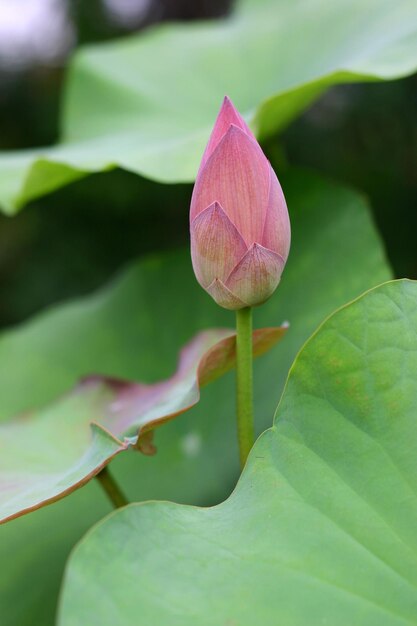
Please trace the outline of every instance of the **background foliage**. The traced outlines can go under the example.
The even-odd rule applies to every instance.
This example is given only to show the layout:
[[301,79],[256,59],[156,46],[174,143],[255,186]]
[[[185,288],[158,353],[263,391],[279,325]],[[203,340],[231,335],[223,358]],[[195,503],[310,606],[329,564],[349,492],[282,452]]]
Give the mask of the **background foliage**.
[[[174,246],[187,239],[186,211],[190,190],[188,185],[161,186],[121,171],[93,176],[31,203],[29,208],[13,220],[0,218],[0,320],[3,325],[20,321],[47,304],[87,292],[98,286],[127,261],[147,252]],[[263,145],[281,170],[287,160],[319,169],[364,191],[370,198],[372,208],[397,276],[417,277],[417,260],[412,235],[416,226],[417,178],[417,116],[416,81],[415,76],[395,82],[334,87],[281,135],[278,144],[276,136]],[[62,74],[58,67],[38,66],[18,72],[3,74],[0,108],[0,146],[8,149],[48,144],[58,137],[58,113],[62,95]],[[137,28],[141,20],[122,25],[109,19],[99,2],[78,2],[73,10],[73,20],[81,43],[117,35],[129,28]],[[147,12],[141,19],[146,24],[160,17],[205,16],[220,10],[219,3],[172,3],[159,1],[157,10]],[[376,16],[383,33],[392,32],[386,26],[393,14],[388,1],[385,12],[380,2],[368,2],[362,6]],[[408,8],[413,2],[399,4],[404,31],[410,33],[414,23]],[[213,111],[217,106],[220,90],[211,96]],[[183,62],[181,67],[174,67],[174,73],[188,70]],[[415,55],[409,58],[407,45],[403,54],[411,64]],[[354,29],[356,12],[352,9],[350,21]],[[347,46],[348,54],[356,54],[354,46]],[[328,3],[323,2],[323,11],[328,11]],[[52,268],[49,260],[51,255],[55,260]],[[270,71],[274,71],[275,63],[270,62]],[[335,20],[342,21],[336,11]],[[304,23],[301,8],[300,21]]]

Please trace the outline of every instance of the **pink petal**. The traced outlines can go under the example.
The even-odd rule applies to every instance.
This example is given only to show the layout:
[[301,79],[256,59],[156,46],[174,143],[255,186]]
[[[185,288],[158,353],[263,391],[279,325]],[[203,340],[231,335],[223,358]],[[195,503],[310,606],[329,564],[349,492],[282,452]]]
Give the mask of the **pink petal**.
[[219,278],[225,280],[235,266],[245,253],[247,249],[243,239],[220,205],[216,201],[197,216],[191,224],[191,254],[194,271],[200,284],[205,288],[212,283],[214,279]]
[[229,128],[233,124],[242,130],[256,141],[252,133],[240,114],[234,106],[230,99],[226,96],[225,96],[210,137],[201,161],[200,169],[202,168]]
[[289,253],[291,238],[291,230],[289,217],[285,198],[281,186],[275,173],[270,165],[270,184],[268,204],[265,220],[263,235],[260,241],[264,247],[269,249],[279,254],[286,261]]
[[255,243],[248,251],[232,272],[226,282],[227,286],[236,297],[245,302],[250,306],[261,304],[270,297],[278,285],[285,263],[280,255],[272,251],[265,248],[259,244]]
[[216,303],[225,308],[231,310],[235,310],[243,308],[248,305],[233,294],[220,279],[215,279],[206,289],[208,293],[212,296]]
[[207,207],[215,201],[219,202],[244,239],[248,247],[262,238],[268,204],[270,171],[270,166],[259,145],[243,131],[236,126],[232,125],[209,158],[204,167],[200,171],[195,184],[191,203],[190,216],[191,221]]

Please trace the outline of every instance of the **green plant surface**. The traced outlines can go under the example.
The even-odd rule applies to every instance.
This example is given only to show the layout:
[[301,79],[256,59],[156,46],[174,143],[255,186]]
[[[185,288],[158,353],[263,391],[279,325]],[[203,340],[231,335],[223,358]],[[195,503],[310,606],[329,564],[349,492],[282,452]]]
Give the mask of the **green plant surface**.
[[[3,419],[29,409],[42,407],[72,387],[80,377],[92,373],[150,382],[169,376],[174,370],[177,351],[196,331],[212,326],[232,326],[233,314],[218,307],[198,285],[192,272],[189,250],[151,258],[134,265],[107,289],[87,298],[43,313],[30,322],[2,335],[0,339],[0,407]],[[283,340],[254,364],[256,434],[269,427],[289,368],[299,348],[325,316],[366,289],[390,278],[390,271],[363,198],[354,192],[309,173],[297,170],[282,178],[292,221],[292,250],[278,290],[264,306],[254,310],[254,327],[274,326],[287,319],[291,325]],[[229,373],[214,383],[195,408],[158,430],[156,436],[157,454],[154,458],[131,454],[121,455],[112,462],[111,470],[130,500],[169,499],[178,502],[204,505],[217,503],[229,495],[238,475],[238,455],[235,430],[234,376]],[[88,528],[111,509],[99,487],[93,482],[60,502],[0,526],[0,561],[9,565],[0,569],[0,613],[2,626],[51,626],[62,572],[69,550]]]
[[209,509],[154,502],[130,505],[102,521],[79,543],[71,558],[65,575],[59,626],[129,624],[214,626],[219,624],[309,626],[336,624],[340,626],[409,626],[417,624],[417,466],[416,453],[417,409],[417,283],[403,281],[385,284],[369,292],[328,319],[305,345],[293,364],[273,427],[261,436],[252,451],[247,466],[234,494],[223,504]]
[[411,74],[417,67],[417,5],[414,0],[397,0],[394,10],[391,0],[285,0],[241,0],[230,19],[184,25],[165,25],[150,29],[145,33],[110,43],[87,47],[76,54],[70,66],[65,93],[62,121],[62,142],[54,147],[2,154],[0,161],[0,203],[6,212],[13,213],[29,201],[92,172],[110,169],[117,166],[153,179],[166,182],[192,181],[216,114],[224,95],[229,94],[262,140],[287,124],[334,83],[393,79]]
[[[153,445],[142,436],[188,410],[200,400],[200,387],[213,381],[234,367],[236,360],[236,336],[231,329],[210,329],[199,333],[182,349],[176,372],[169,379],[149,385],[98,376],[90,376],[79,383],[76,388],[53,403],[34,412],[24,414],[0,423],[0,523],[32,511],[64,497],[90,480],[117,454],[138,448],[148,454],[154,454]],[[252,335],[254,357],[267,351],[284,336],[287,326],[259,329]]]

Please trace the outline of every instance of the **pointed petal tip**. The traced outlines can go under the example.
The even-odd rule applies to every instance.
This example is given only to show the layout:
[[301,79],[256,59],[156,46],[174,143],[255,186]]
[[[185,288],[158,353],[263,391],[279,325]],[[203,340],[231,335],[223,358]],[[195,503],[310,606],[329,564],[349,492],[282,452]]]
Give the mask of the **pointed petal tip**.
[[230,124],[226,134],[229,133],[233,133],[242,134],[246,136],[247,138],[247,133],[239,126],[235,123],[230,123]]
[[229,96],[225,95],[224,97],[219,111],[210,137],[204,153],[200,167],[202,167],[214,150],[232,123],[239,127],[245,133],[254,139],[255,139],[251,131],[235,106]]
[[229,289],[241,300],[247,302],[249,306],[256,306],[266,301],[272,294],[275,290],[280,280],[285,263],[281,255],[265,247],[258,243],[254,243],[233,270],[227,279],[226,284]]
[[220,111],[224,110],[228,110],[233,116],[234,117],[240,121],[241,117],[241,116],[230,97],[226,94],[223,99]]
[[215,201],[192,220],[190,225],[191,245],[191,253],[193,268],[198,281],[205,289],[217,278],[225,280],[232,269],[246,252],[247,248],[243,238],[222,207],[219,202]]
[[206,290],[212,297],[218,305],[229,310],[237,310],[249,306],[239,298],[233,294],[230,290],[220,279],[216,278],[206,289]]
[[221,145],[227,144],[227,142],[235,140],[241,142],[245,142],[254,149],[256,150],[256,156],[261,159],[266,170],[267,165],[269,168],[269,162],[263,152],[259,144],[254,136],[250,133],[246,132],[246,130],[237,124],[233,122],[231,122],[226,130],[226,131],[216,147],[216,150]]
[[191,209],[190,214],[190,226],[192,230],[195,222],[198,218],[209,217],[207,216],[215,217],[219,217],[224,218],[230,221],[230,219],[220,203],[216,200],[211,203],[205,208],[195,215]]
[[220,111],[224,108],[229,108],[233,109],[237,114],[238,112],[232,101],[230,97],[226,94],[227,95],[224,95],[221,107],[220,106]]
[[199,220],[212,218],[215,217],[224,217],[230,221],[228,216],[221,205],[216,199],[200,212],[194,215],[191,211],[190,214],[190,225],[192,232]]
[[233,102],[229,96],[225,95],[223,99],[221,107],[219,113],[218,118],[225,118],[229,124],[233,124],[239,128],[244,132],[249,135],[253,136],[242,116]]
[[225,214],[224,210],[220,203],[216,200],[207,208],[210,209],[214,212],[212,213],[219,213],[221,212]]
[[264,255],[269,255],[267,254],[273,255],[273,256],[278,258],[283,264],[285,264],[285,260],[281,254],[257,242],[254,242],[251,247],[254,251],[255,252]]
[[[261,159],[266,172],[269,167],[271,167],[269,161],[263,152],[262,149],[257,140],[251,132],[247,131],[236,123],[232,122],[229,126],[222,139],[221,143],[226,139],[232,140],[243,141],[247,142],[247,144],[252,146],[252,150],[254,147],[257,153],[257,157]],[[268,174],[269,177],[269,171]]]

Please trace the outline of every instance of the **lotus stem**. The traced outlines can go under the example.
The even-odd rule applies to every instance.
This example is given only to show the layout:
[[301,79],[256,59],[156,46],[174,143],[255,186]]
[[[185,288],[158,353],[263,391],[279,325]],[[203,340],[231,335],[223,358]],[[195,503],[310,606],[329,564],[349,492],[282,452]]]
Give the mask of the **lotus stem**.
[[237,331],[236,342],[236,377],[237,399],[237,428],[241,469],[243,469],[250,451],[254,442],[253,392],[253,367],[252,344],[252,310],[249,306],[236,311],[236,327]]
[[96,477],[112,503],[115,508],[119,508],[125,506],[129,503],[115,480],[110,473],[107,467],[104,467],[97,475]]

